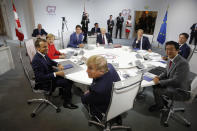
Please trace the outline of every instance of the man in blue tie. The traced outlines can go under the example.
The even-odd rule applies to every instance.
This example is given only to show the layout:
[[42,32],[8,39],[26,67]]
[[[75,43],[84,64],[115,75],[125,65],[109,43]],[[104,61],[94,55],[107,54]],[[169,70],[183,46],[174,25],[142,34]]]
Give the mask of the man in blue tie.
[[[50,59],[47,55],[48,49],[48,45],[46,41],[46,40],[41,39],[37,39],[35,43],[35,45],[37,52],[34,57],[32,61],[32,67],[34,71],[36,84],[35,89],[40,89],[44,90],[49,91],[51,90],[50,88],[52,87],[52,91],[54,91],[56,87],[63,87],[63,95],[64,101],[63,105],[65,108],[74,109],[78,108],[77,106],[71,103],[71,92],[72,82],[64,78],[65,75],[63,71],[64,67],[56,62]],[[55,72],[53,68],[53,66],[58,67],[58,71]]]

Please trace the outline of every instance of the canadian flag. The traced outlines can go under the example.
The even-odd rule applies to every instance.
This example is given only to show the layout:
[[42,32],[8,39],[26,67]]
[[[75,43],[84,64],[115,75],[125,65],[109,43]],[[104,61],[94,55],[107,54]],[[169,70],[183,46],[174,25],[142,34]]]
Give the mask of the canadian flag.
[[21,25],[19,20],[18,15],[16,11],[15,5],[14,4],[12,0],[13,10],[14,14],[16,23],[15,32],[16,30],[16,35],[18,38],[18,40],[23,41],[24,39],[24,35],[21,29]]

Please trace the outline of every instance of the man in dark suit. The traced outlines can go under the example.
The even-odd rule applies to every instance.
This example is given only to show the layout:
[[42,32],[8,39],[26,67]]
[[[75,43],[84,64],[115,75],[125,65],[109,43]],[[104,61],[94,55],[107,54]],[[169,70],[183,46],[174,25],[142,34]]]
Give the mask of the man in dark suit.
[[111,64],[107,64],[107,60],[103,57],[102,56],[94,55],[95,56],[91,56],[87,61],[87,71],[89,78],[93,78],[93,81],[88,91],[87,90],[81,98],[82,102],[85,106],[88,105],[89,105],[90,109],[90,113],[94,116],[97,116],[101,121],[102,117],[102,114],[100,113],[106,113],[107,110],[110,103],[112,87],[114,81],[115,82],[120,81],[120,78],[118,74],[114,68]]
[[[48,45],[46,41],[46,40],[41,39],[37,39],[35,43],[35,46],[37,50],[37,52],[34,57],[32,61],[32,67],[34,71],[35,77],[36,85],[35,89],[40,89],[50,91],[51,86],[52,87],[52,91],[54,91],[56,87],[63,87],[63,95],[64,101],[63,105],[65,108],[74,109],[78,108],[77,106],[71,103],[71,92],[72,82],[64,78],[65,75],[63,71],[64,67],[56,62],[50,59],[47,55],[48,49]],[[53,66],[58,67],[59,71],[56,72],[53,70]]]
[[168,60],[167,64],[166,71],[159,76],[156,76],[153,80],[155,84],[155,86],[153,86],[153,93],[155,98],[155,102],[156,104],[151,106],[149,109],[150,112],[157,111],[158,111],[164,107],[166,101],[164,101],[162,96],[164,95],[172,99],[173,98],[176,100],[184,100],[182,101],[189,99],[190,96],[189,93],[182,92],[179,90],[176,89],[181,89],[187,91],[189,91],[190,86],[189,79],[189,65],[187,61],[182,57],[178,54],[179,49],[179,45],[178,43],[173,41],[170,41],[166,43],[165,47],[166,53],[169,59]]
[[33,37],[42,37],[47,35],[47,33],[43,28],[42,30],[42,25],[40,24],[38,24],[37,29],[34,29],[32,36]]
[[191,29],[190,39],[189,44],[191,44],[194,38],[194,44],[197,45],[197,23],[196,23],[192,25],[190,29]]
[[107,20],[108,30],[108,34],[109,32],[112,38],[113,28],[114,24],[114,20],[112,19],[112,15],[109,16],[111,17]]
[[141,50],[147,50],[151,52],[152,50],[151,51],[151,46],[148,38],[144,36],[143,35],[143,30],[141,29],[140,28],[137,32],[137,36],[134,40],[132,46],[133,48],[137,48]]
[[88,25],[90,22],[88,13],[85,13],[84,11],[82,18],[81,25],[82,23],[82,30],[84,35],[84,39],[83,42],[86,43],[87,43],[87,37],[88,29]]
[[72,33],[70,37],[70,41],[69,42],[68,47],[76,48],[80,48],[84,47],[83,40],[84,36],[83,36],[81,27],[82,26],[78,25],[76,27],[76,32]]
[[122,18],[122,13],[119,13],[119,15],[116,20],[117,20],[116,25],[116,39],[117,37],[118,32],[119,30],[119,34],[120,40],[121,38],[122,34],[121,36],[122,32],[122,28],[124,20],[123,16]]
[[96,26],[91,29],[91,34],[95,35],[96,34],[101,33],[98,23],[95,23],[94,26]]
[[180,46],[179,51],[179,55],[180,55],[186,59],[187,59],[189,55],[191,50],[189,46],[188,46],[186,42],[189,37],[190,36],[186,33],[181,33],[179,36],[179,44]]
[[108,33],[106,33],[106,29],[105,28],[101,28],[101,34],[98,34],[97,36],[96,43],[98,47],[100,44],[108,45],[110,45],[114,42],[113,41],[110,34]]

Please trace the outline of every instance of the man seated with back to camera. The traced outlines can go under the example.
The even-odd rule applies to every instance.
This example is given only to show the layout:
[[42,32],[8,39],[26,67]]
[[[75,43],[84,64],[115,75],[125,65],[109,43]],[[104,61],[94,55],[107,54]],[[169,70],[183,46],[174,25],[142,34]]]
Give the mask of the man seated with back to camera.
[[93,25],[96,26],[91,29],[91,34],[93,35],[97,35],[95,34],[101,33],[99,26],[99,25],[100,24],[96,23]]
[[[37,52],[34,57],[32,61],[32,67],[35,75],[35,79],[36,83],[35,89],[40,89],[48,91],[50,91],[51,86],[52,88],[52,92],[54,91],[56,87],[63,87],[63,92],[62,92],[64,100],[63,106],[65,107],[63,108],[75,109],[79,107],[71,103],[71,96],[72,96],[71,92],[72,82],[64,78],[65,75],[63,71],[64,67],[56,62],[50,59],[47,55],[48,49],[48,45],[45,39],[37,39],[35,43],[35,45]],[[59,71],[55,72],[53,68],[53,66],[58,67]]]
[[70,41],[69,42],[68,47],[79,48],[83,48],[84,47],[83,40],[84,37],[82,33],[82,29],[80,25],[77,25],[76,28],[76,32],[72,33],[70,37]]
[[[107,110],[110,103],[112,87],[114,82],[120,81],[120,78],[118,74],[114,68],[111,64],[107,63],[107,61],[103,56],[95,55],[88,58],[87,63],[87,71],[89,78],[93,78],[92,84],[91,85],[88,91],[87,90],[81,98],[82,102],[85,106],[85,107],[89,106],[91,115],[95,116],[100,120],[102,120],[102,113],[106,113]],[[116,119],[119,124],[121,124],[121,118],[119,115]]]
[[137,36],[134,40],[132,46],[134,48],[136,48],[142,50],[146,50],[150,52],[152,52],[151,47],[151,45],[148,38],[149,37],[143,36],[144,31],[141,29],[140,28],[137,32]]
[[101,34],[98,34],[97,36],[96,43],[98,47],[100,44],[103,45],[110,45],[114,42],[113,41],[110,34],[108,33],[106,33],[106,29],[105,28],[101,28]]
[[48,34],[47,33],[43,28],[42,30],[42,25],[40,24],[38,24],[36,29],[33,30],[32,37],[40,37],[38,38],[43,37],[44,37]]
[[[179,47],[179,53],[178,51],[179,55],[180,55],[186,59],[187,59],[189,55],[191,50],[187,43],[186,43],[189,37],[190,36],[186,33],[181,33],[179,36],[179,41],[178,39]],[[163,59],[166,60],[168,59],[167,56],[164,56]]]
[[173,99],[183,101],[189,99],[190,95],[191,94],[178,90],[179,89],[183,90],[188,91],[190,90],[189,75],[189,65],[187,61],[181,56],[178,54],[179,50],[179,45],[178,43],[173,41],[168,41],[170,42],[166,42],[165,48],[166,52],[166,54],[168,57],[169,58],[167,64],[165,72],[160,75],[161,76],[156,76],[153,80],[155,84],[153,87],[153,92],[155,100],[155,105],[152,105],[149,109],[150,112],[157,111],[161,110],[167,103],[168,102],[163,99],[163,95],[164,95],[170,98],[170,99],[175,98]]

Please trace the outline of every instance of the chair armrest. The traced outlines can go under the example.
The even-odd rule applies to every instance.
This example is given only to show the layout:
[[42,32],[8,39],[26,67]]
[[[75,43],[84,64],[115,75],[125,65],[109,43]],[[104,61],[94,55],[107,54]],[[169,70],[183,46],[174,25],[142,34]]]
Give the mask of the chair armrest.
[[191,93],[191,91],[187,91],[183,89],[178,88],[175,90],[180,91],[187,93]]

